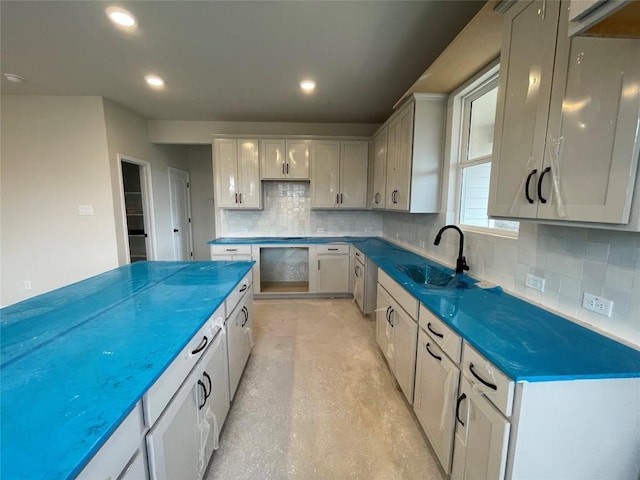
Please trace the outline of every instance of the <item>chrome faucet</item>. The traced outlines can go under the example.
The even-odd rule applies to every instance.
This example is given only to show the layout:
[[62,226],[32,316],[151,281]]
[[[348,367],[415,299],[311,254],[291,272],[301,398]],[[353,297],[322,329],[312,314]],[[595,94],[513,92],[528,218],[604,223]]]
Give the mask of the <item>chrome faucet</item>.
[[456,230],[459,234],[460,238],[459,243],[459,250],[458,257],[456,261],[456,268],[455,270],[456,274],[460,274],[469,269],[469,267],[466,262],[466,259],[463,255],[464,239],[464,235],[461,229],[455,225],[446,225],[440,229],[434,241],[434,245],[439,245],[440,243],[443,232],[448,229],[452,229]]

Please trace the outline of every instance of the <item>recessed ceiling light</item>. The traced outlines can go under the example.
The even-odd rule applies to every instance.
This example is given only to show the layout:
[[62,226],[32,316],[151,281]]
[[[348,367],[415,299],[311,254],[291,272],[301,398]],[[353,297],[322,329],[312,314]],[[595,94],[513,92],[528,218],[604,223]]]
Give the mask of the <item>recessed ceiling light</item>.
[[137,26],[137,21],[135,17],[128,11],[118,7],[110,7],[106,9],[106,12],[111,21],[120,26],[131,28]]
[[163,79],[156,75],[147,75],[144,77],[146,82],[151,86],[155,88],[160,88],[164,86],[164,82]]
[[13,83],[21,83],[25,81],[26,80],[22,77],[16,74],[10,73],[4,73],[3,75],[6,79],[7,80]]
[[314,81],[310,80],[304,80],[300,82],[300,86],[304,92],[308,93],[312,92],[315,88],[316,84]]

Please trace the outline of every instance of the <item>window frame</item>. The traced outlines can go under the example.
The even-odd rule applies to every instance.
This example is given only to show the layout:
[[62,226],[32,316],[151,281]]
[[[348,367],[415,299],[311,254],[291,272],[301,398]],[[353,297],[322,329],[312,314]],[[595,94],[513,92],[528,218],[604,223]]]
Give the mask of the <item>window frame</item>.
[[461,106],[458,121],[460,126],[458,142],[457,160],[455,178],[455,216],[456,222],[463,230],[511,238],[518,238],[518,232],[494,227],[486,227],[466,224],[462,222],[462,211],[464,203],[462,193],[463,171],[467,168],[493,162],[493,153],[469,160],[469,148],[472,102],[481,97],[498,86],[499,80],[499,65],[496,65],[495,70],[491,75],[471,83],[458,97]]

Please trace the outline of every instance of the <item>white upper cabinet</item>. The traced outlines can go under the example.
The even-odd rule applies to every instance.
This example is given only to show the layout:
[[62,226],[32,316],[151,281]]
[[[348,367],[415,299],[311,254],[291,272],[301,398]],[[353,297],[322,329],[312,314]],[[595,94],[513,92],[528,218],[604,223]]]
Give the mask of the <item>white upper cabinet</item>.
[[381,209],[385,208],[386,189],[386,170],[387,148],[387,141],[388,133],[387,129],[384,129],[373,138],[374,159],[373,162],[373,189],[371,197],[371,207],[375,209]]
[[260,141],[261,146],[260,159],[261,157],[262,179],[269,180],[280,180],[284,179],[301,180],[305,180],[309,179],[309,148],[307,140],[289,139],[264,139]]
[[230,208],[261,209],[261,190],[258,148],[258,139],[215,138],[213,152],[214,172],[214,182],[216,194],[216,203],[219,208]]
[[414,94],[400,110],[393,115],[374,137],[374,177],[372,197],[372,207],[415,213],[436,213],[440,211],[441,187],[441,177],[443,158],[444,128],[447,95]]
[[505,21],[489,206],[490,216],[576,222],[604,228],[640,229],[640,201],[633,198],[640,144],[638,124],[640,114],[640,39],[628,39],[567,36],[568,3],[534,1],[515,5],[506,12]]
[[310,142],[311,160],[311,208],[327,208],[362,209],[366,208],[367,177],[368,161],[368,141],[360,141],[319,140]]
[[[630,0],[571,0],[569,10],[569,29],[568,34],[572,36],[583,32],[597,24],[606,18],[629,4],[634,3]],[[625,36],[626,26],[621,31],[619,25],[607,25],[606,30],[614,35],[619,34]],[[618,12],[625,16],[626,12]],[[624,22],[629,25],[634,22]]]

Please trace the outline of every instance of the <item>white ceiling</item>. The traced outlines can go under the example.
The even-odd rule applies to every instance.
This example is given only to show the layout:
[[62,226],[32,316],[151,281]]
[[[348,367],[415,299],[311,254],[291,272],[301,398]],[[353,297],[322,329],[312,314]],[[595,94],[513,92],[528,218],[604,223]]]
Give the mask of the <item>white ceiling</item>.
[[[291,122],[381,123],[391,113],[392,107],[484,4],[484,0],[460,1],[255,1],[139,1],[121,2],[85,1],[0,1],[1,70],[22,75],[27,82],[15,85],[2,78],[2,94],[100,95],[116,101],[150,119]],[[110,5],[125,7],[137,17],[139,26],[133,34],[114,28],[103,11]],[[164,78],[167,87],[160,91],[148,89],[142,77],[153,72]],[[314,95],[303,95],[297,83],[308,76],[318,82]]]

